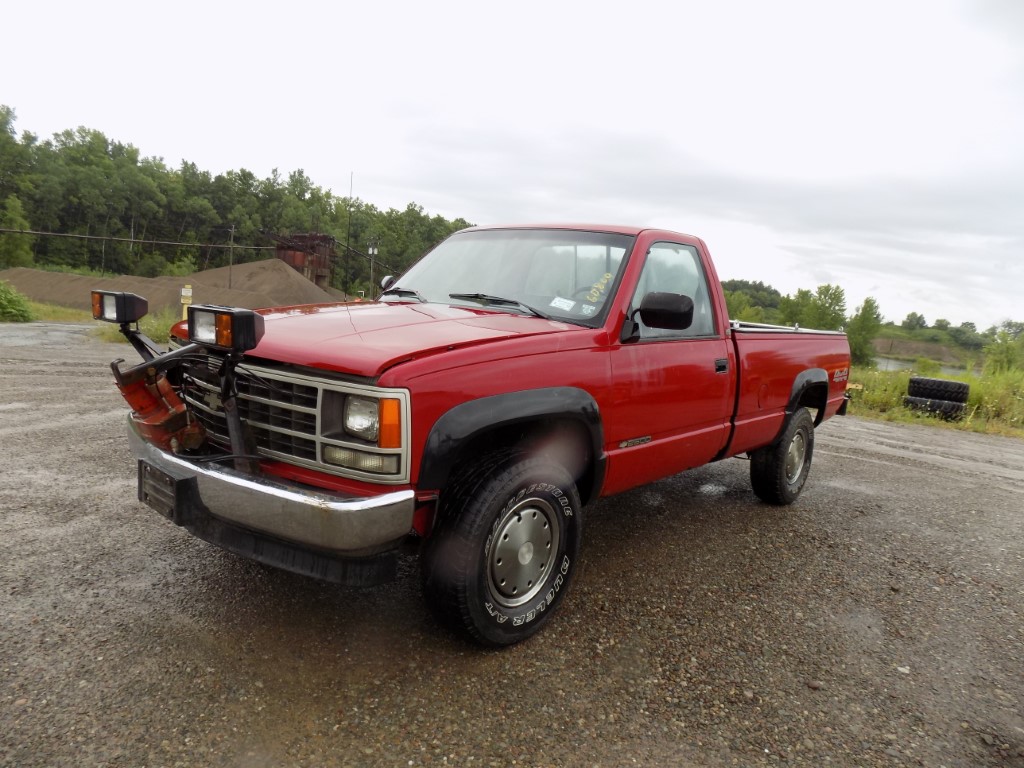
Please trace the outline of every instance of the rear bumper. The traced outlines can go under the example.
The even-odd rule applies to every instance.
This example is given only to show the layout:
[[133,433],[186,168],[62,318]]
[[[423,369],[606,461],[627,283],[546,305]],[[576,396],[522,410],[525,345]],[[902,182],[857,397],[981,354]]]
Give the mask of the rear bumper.
[[[220,465],[195,463],[161,449],[144,440],[129,417],[128,437],[131,451],[140,462],[140,499],[202,538],[212,540],[199,530],[204,519],[214,528],[217,522],[277,540],[293,550],[307,550],[332,558],[365,558],[396,547],[411,532],[416,496],[411,489],[392,491],[369,497],[351,496],[269,478],[250,476]],[[161,481],[147,485],[146,471]],[[271,562],[289,570],[300,570],[281,563]],[[248,552],[239,553],[269,562]],[[239,551],[219,541],[214,542],[229,549]],[[161,492],[160,482],[169,490]]]

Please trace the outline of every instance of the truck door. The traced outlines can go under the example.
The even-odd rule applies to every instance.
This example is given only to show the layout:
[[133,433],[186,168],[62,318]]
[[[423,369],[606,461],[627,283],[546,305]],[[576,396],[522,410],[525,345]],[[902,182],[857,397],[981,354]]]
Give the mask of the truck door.
[[614,492],[707,463],[724,447],[729,434],[736,375],[724,328],[718,328],[707,278],[696,247],[670,242],[657,242],[650,247],[630,306],[631,315],[648,292],[657,291],[685,294],[695,301],[692,326],[682,331],[648,328],[640,320],[639,341],[617,342],[611,351],[615,413],[606,414],[606,449],[610,458],[604,492]]

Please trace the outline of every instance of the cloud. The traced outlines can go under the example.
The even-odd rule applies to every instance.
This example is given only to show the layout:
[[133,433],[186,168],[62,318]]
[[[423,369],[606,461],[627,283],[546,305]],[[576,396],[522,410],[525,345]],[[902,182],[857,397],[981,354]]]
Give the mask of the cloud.
[[[245,167],[261,176],[303,168],[315,183],[345,196],[353,175],[355,195],[384,209],[417,202],[430,212],[480,223],[569,220],[652,225],[704,236],[723,276],[763,280],[786,292],[826,282],[841,282],[851,307],[873,294],[887,316],[900,319],[910,310],[984,326],[1016,314],[1024,286],[1018,261],[1024,233],[1024,5],[1014,0],[870,0],[846,6],[803,0],[658,3],[638,0],[627,8],[578,0],[554,4],[528,0],[513,7],[455,1],[445,6],[369,4],[333,7],[297,0],[286,8],[256,1],[243,14],[186,0],[172,16],[109,0],[85,11],[71,2],[53,1],[46,26],[36,5],[14,5],[4,19],[24,33],[7,38],[10,59],[34,61],[11,78],[5,99],[19,112],[19,127],[43,134],[84,124],[176,165],[184,157],[215,173]],[[312,17],[328,36],[308,37]],[[174,55],[187,46],[201,55]]]
[[[970,319],[987,326],[1017,310],[1011,300],[992,300],[1010,285],[1024,286],[1015,256],[1024,249],[1024,221],[1015,214],[1024,198],[1023,175],[1010,168],[1002,174],[951,176],[937,181],[880,177],[852,182],[749,178],[714,168],[707,160],[655,134],[645,140],[617,132],[561,133],[527,137],[519,133],[418,130],[418,153],[393,182],[405,189],[412,189],[478,223],[572,220],[652,224],[708,236],[689,227],[687,222],[710,221],[758,233],[753,251],[740,255],[710,244],[720,262],[729,264],[730,276],[762,279],[786,292],[827,282],[848,286],[851,308],[873,294],[889,318],[900,319],[912,310],[961,322]],[[459,189],[458,197],[438,198],[436,190]],[[764,267],[767,254],[772,254],[776,269]]]

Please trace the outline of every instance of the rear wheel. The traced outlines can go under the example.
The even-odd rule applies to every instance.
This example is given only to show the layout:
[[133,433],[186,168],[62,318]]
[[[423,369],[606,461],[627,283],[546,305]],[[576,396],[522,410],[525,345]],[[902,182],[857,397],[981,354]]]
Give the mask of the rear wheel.
[[543,457],[528,458],[515,451],[486,458],[455,482],[442,501],[437,529],[426,543],[421,562],[425,597],[436,615],[482,644],[496,646],[510,645],[531,636],[547,623],[566,593],[577,563],[581,536],[580,496],[567,471]]
[[754,451],[751,455],[750,473],[752,486],[756,495],[765,502],[778,505],[790,505],[800,494],[809,474],[812,459],[814,440],[814,426],[812,417],[806,408],[801,408],[792,414],[781,437],[776,443]]

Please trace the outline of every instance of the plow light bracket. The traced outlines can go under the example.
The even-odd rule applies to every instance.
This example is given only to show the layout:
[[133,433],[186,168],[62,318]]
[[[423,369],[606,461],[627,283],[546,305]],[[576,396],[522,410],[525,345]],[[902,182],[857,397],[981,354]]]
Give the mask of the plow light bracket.
[[119,324],[134,323],[146,315],[148,311],[148,303],[146,299],[132,293],[93,290],[91,296],[92,316],[96,319]]
[[188,307],[188,335],[191,342],[239,353],[254,349],[264,334],[264,318],[252,310],[211,305],[193,305]]

